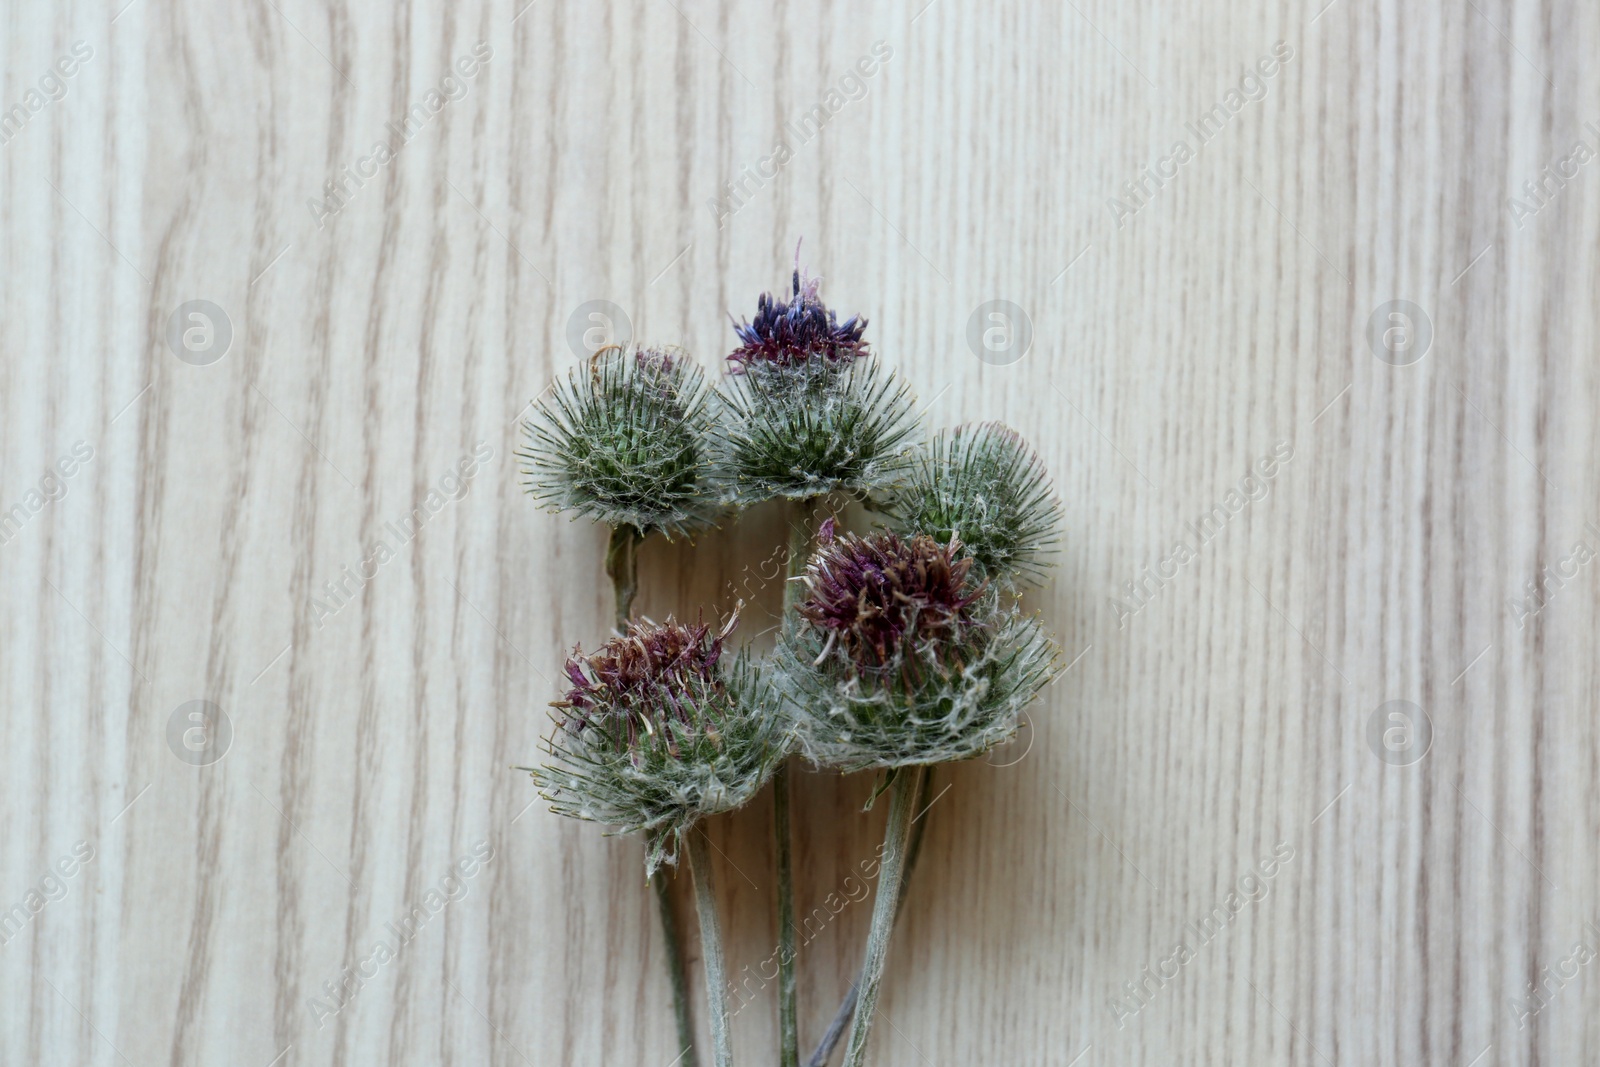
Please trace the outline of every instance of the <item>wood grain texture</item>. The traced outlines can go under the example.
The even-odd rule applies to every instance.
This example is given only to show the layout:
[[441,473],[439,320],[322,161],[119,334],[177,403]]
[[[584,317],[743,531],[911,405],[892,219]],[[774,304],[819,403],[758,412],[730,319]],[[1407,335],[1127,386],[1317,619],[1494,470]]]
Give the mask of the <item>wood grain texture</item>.
[[[89,1065],[668,1064],[673,1023],[640,847],[546,813],[518,766],[534,760],[562,649],[605,635],[604,532],[533,510],[516,483],[517,418],[573,355],[572,316],[593,299],[623,307],[634,337],[683,345],[714,366],[759,290],[783,285],[798,236],[832,303],[868,315],[877,350],[917,383],[931,425],[1000,417],[1038,443],[1065,500],[1068,535],[1054,582],[1033,599],[1073,662],[1013,748],[948,772],[888,965],[875,1063],[1575,1066],[1600,1060],[1600,973],[1573,945],[1600,949],[1599,567],[1573,548],[1600,549],[1596,268],[1600,253],[1600,164],[1561,162],[1600,145],[1600,14],[1582,3],[1350,0],[1216,4],[1014,3],[415,2],[119,0],[6,6],[0,108],[23,107],[0,150],[4,315],[0,317],[0,509],[21,516],[0,543],[1,908],[24,907],[0,949],[0,1063]],[[639,608],[655,617],[747,601],[751,634],[772,622],[780,516],[762,508],[694,545],[646,545]],[[881,839],[884,804],[863,816],[870,778],[800,773],[793,787],[800,914],[820,916]],[[769,797],[710,825],[734,978],[753,976],[776,946]],[[871,906],[853,903],[802,938],[801,1040],[815,1042],[858,965]],[[333,1017],[311,1006],[483,842],[494,854]],[[1016,363],[986,365],[967,344],[969,318],[993,298],[1024,308],[1034,340]],[[192,299],[224,309],[233,343],[206,367],[179,360],[165,341],[169,317]],[[234,733],[223,759],[193,767],[168,747],[173,714],[194,699],[222,707]],[[1432,747],[1409,766],[1380,760],[1367,735],[1380,706],[1401,699],[1427,712]],[[1396,298],[1424,309],[1432,343],[1406,367],[1375,358],[1368,318]],[[454,95],[332,212],[325,193],[432,90]],[[773,1059],[777,1007],[770,982],[732,1020],[742,1063]],[[1138,207],[1123,189],[1182,140],[1193,150]],[[1281,40],[1289,58],[1230,109],[1225,94]],[[792,128],[833,89],[839,110],[803,144]],[[447,474],[481,445],[490,452],[455,501]],[[396,552],[365,580],[349,577],[382,537]],[[482,41],[493,54],[473,76],[442,81]],[[880,40],[893,52],[869,78],[845,79]],[[710,207],[750,167],[736,212]],[[93,55],[43,84],[79,40]],[[1190,127],[1223,103],[1203,145]],[[1277,448],[1273,477],[1245,480]]]

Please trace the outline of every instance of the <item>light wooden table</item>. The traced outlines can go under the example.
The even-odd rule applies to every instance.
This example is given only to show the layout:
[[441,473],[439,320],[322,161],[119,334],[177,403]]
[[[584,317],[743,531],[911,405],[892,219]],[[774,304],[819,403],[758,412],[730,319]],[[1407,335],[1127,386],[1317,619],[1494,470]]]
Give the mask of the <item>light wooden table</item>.
[[[797,238],[835,306],[868,315],[877,351],[917,383],[931,425],[1001,417],[1039,444],[1066,502],[1067,538],[1055,581],[1035,601],[1073,662],[1014,747],[948,774],[889,966],[877,1064],[1578,1065],[1600,1060],[1600,805],[1596,654],[1600,604],[1595,276],[1600,249],[1600,14],[1581,3],[998,3],[363,3],[121,1],[10,6],[3,22],[0,373],[0,683],[4,688],[0,907],[22,906],[0,949],[0,1063],[69,1065],[667,1064],[672,1026],[640,848],[547,814],[516,765],[534,761],[563,648],[605,636],[602,533],[534,510],[517,485],[518,415],[574,355],[595,300],[617,304],[633,337],[681,344],[714,367],[761,289],[785,285]],[[769,624],[779,590],[758,576],[783,530],[770,508],[692,546],[649,546],[640,607],[657,616],[751,599],[749,633]],[[801,774],[796,796],[801,913],[817,909],[878,842],[884,808],[860,815],[870,778]],[[736,972],[775,947],[768,797],[713,825]],[[819,927],[802,956],[802,1034],[814,1042],[858,962],[869,908],[855,904]],[[312,1001],[440,886],[457,891],[336,1015]],[[1032,343],[979,360],[968,327],[991,299],[1023,309]],[[775,1004],[770,987],[734,1020],[742,1063],[773,1062]],[[193,732],[194,700],[226,713],[231,740]],[[421,505],[420,533],[389,530]],[[362,567],[383,537],[394,558]]]

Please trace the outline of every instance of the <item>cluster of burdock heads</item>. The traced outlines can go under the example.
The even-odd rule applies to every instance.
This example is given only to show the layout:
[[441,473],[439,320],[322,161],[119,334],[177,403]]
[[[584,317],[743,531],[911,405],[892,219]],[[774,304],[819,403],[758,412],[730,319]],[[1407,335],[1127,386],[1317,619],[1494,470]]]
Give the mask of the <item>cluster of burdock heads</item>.
[[[604,349],[565,378],[526,422],[522,471],[528,491],[550,509],[577,512],[612,528],[605,566],[616,591],[616,634],[593,654],[576,648],[564,666],[569,689],[556,701],[545,766],[528,768],[555,812],[644,836],[646,876],[657,890],[676,1002],[680,1065],[697,1064],[683,961],[663,868],[686,852],[695,887],[716,1067],[731,1064],[727,974],[703,818],[739,808],[773,782],[778,887],[780,1063],[799,1067],[787,764],[796,754],[820,769],[880,772],[891,798],[869,938],[861,974],[808,1064],[826,1065],[848,1023],[847,1067],[863,1064],[894,921],[920,840],[934,767],[983,754],[1015,735],[1021,712],[1060,671],[1056,644],[1018,603],[1022,588],[1041,579],[1058,536],[1060,508],[1039,458],[1017,433],[994,422],[962,426],[922,439],[910,388],[869,351],[862,317],[840,322],[819,298],[818,283],[795,270],[789,300],[762,294],[753,320],[734,324],[739,343],[717,385],[682,350],[644,346]],[[783,622],[775,649],[762,657],[730,646],[739,608],[718,625],[633,617],[637,548],[647,536],[682,537],[733,519],[740,510],[775,498],[788,502],[791,535]],[[837,511],[853,502],[868,532],[844,532]]]

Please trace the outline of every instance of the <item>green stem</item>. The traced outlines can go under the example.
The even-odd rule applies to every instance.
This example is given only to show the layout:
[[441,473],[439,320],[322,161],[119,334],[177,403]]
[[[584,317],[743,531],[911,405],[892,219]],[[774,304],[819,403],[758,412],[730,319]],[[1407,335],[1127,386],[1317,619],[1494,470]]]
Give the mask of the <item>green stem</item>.
[[694,882],[710,1012],[715,1066],[731,1067],[731,1028],[726,996],[726,969],[721,928],[706,834],[704,826],[692,828],[687,835],[687,851]]
[[845,1067],[862,1067],[886,962],[889,942],[898,908],[900,889],[908,855],[910,834],[918,788],[923,775],[922,768],[903,768],[896,772],[886,832],[884,853],[865,959],[859,983],[859,995],[845,1060]]
[[[789,810],[789,772],[786,760],[774,775],[774,834],[778,885],[779,963],[779,1009],[780,1067],[799,1067],[796,959],[797,951],[793,881],[792,844]],[[806,571],[822,499],[814,497],[796,502],[791,517],[784,601],[785,626],[791,624],[791,617],[803,594],[803,583],[796,579]]]
[[[693,1043],[693,1027],[682,940],[674,916],[670,886],[663,872],[658,871],[649,878],[656,897],[665,946],[665,956],[674,1003],[674,1011],[678,1033],[679,1067],[699,1067]],[[637,554],[642,535],[634,526],[624,525],[613,528],[607,550],[605,569],[613,584],[615,611],[615,628],[619,634],[626,633],[637,588]]]
[[[911,877],[917,863],[928,823],[922,819],[930,803],[936,765],[928,765],[923,771],[921,787],[918,791],[911,835],[896,905],[896,919],[903,911]],[[825,1035],[807,1062],[807,1067],[826,1067],[829,1062],[851,1019],[858,1001],[861,980],[859,974],[840,1005]]]
[[778,769],[774,777],[774,828],[777,857],[778,904],[780,930],[779,965],[779,1016],[781,1067],[799,1067],[799,1049],[797,1010],[795,909],[794,903],[791,838],[789,813],[788,764],[787,759]]
[[698,1060],[694,1045],[694,1035],[687,978],[681,942],[673,909],[670,886],[664,873],[658,870],[650,879],[655,890],[666,949],[666,958],[672,990],[678,1037],[679,1057],[675,1062],[678,1067],[698,1067]]
[[613,528],[606,556],[605,566],[606,574],[612,579],[615,597],[615,625],[618,633],[626,633],[638,584],[637,577],[637,555],[642,536],[638,529],[630,525],[622,525]]
[[796,579],[804,574],[811,554],[819,516],[823,510],[824,497],[812,497],[796,502],[793,506],[789,533],[787,575],[784,592],[784,609],[786,617],[803,598],[804,583]]

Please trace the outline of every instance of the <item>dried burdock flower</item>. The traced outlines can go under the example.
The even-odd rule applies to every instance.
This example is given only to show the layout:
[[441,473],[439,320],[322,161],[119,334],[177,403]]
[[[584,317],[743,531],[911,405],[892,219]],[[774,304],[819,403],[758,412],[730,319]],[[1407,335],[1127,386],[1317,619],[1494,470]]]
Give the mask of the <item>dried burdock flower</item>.
[[745,323],[733,323],[742,345],[727,357],[735,374],[757,364],[792,366],[816,357],[831,363],[848,363],[871,354],[862,338],[868,320],[854,316],[841,325],[834,311],[828,309],[819,296],[820,278],[803,278],[798,266],[793,273],[793,296],[787,303],[766,292],[758,298],[758,312],[754,319]]
[[685,353],[669,349],[641,347],[628,350],[613,346],[598,351],[587,364],[571,372],[523,424],[528,444],[518,453],[527,490],[551,510],[574,510],[615,527],[631,527],[645,534],[658,530],[670,538],[715,521],[721,496],[714,465],[712,392],[706,376]]
[[798,606],[798,616],[826,635],[823,657],[837,647],[861,670],[881,670],[897,662],[906,670],[918,670],[918,663],[899,654],[908,642],[957,633],[971,622],[972,609],[983,593],[982,585],[966,582],[973,560],[959,554],[962,546],[955,541],[942,545],[929,536],[919,535],[905,541],[891,532],[864,539],[851,536],[835,541],[827,529],[819,537],[825,546],[813,557],[806,576],[807,596]]
[[723,646],[737,622],[736,614],[715,634],[707,624],[637,621],[591,656],[576,649],[564,667],[571,686],[564,698],[551,704],[558,712],[546,749],[554,762],[530,771],[556,813],[610,825],[620,832],[647,832],[647,876],[664,862],[675,862],[677,841],[700,817],[739,808],[758,791],[787,752],[788,733],[768,680],[748,660],[728,654]]
[[910,389],[876,360],[861,337],[866,321],[854,317],[841,325],[817,296],[817,280],[804,281],[796,270],[794,299],[787,304],[763,294],[755,321],[734,325],[742,344],[728,357],[732,365],[723,394],[723,464],[733,481],[733,499],[745,505],[773,498],[807,500],[836,491],[863,498],[888,487],[908,464],[916,425]]
[[889,507],[895,528],[903,533],[926,533],[944,541],[958,537],[976,564],[977,572],[984,577],[1020,585],[1034,584],[1043,579],[1048,557],[1058,543],[1062,507],[1051,487],[1047,471],[1035,452],[1016,432],[998,423],[979,423],[940,432],[919,454],[906,481],[894,491]]
[[1057,648],[1034,619],[1023,615],[970,571],[974,563],[957,540],[942,544],[924,534],[906,539],[888,532],[864,538],[847,534],[820,548],[807,567],[805,596],[776,653],[776,681],[786,697],[804,752],[816,764],[849,770],[939,763],[975,756],[1007,740],[1014,733],[1020,712],[1059,671]]

